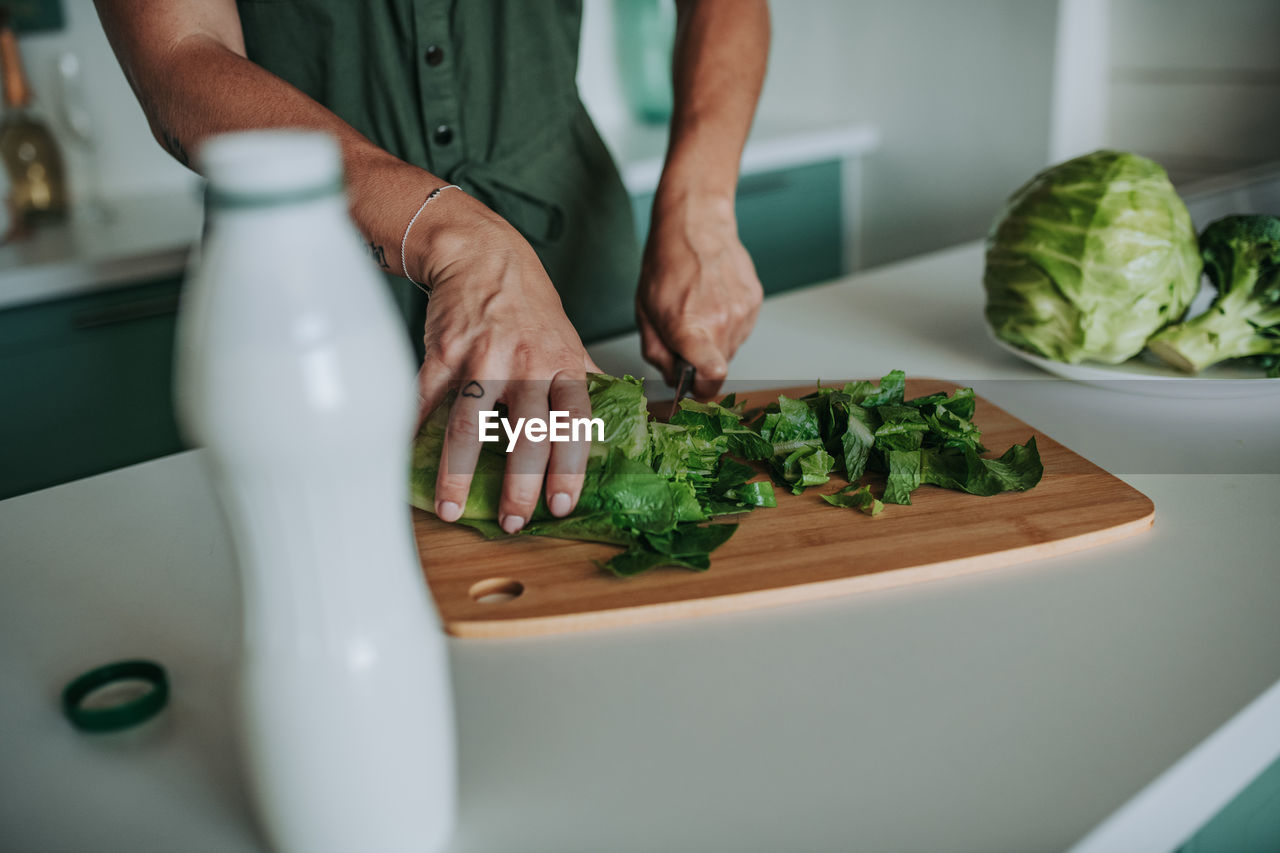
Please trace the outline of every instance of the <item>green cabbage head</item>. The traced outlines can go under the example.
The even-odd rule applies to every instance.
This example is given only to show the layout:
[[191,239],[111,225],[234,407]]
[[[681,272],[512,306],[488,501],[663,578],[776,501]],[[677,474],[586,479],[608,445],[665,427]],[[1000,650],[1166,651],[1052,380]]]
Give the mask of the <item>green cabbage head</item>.
[[1001,340],[1054,360],[1072,363],[1088,360],[1116,364],[1138,354],[1151,334],[1182,317],[1199,288],[1202,267],[1195,230],[1186,208],[1159,163],[1131,153],[1101,150],[1046,169],[1015,192],[988,234],[984,279],[987,321]]

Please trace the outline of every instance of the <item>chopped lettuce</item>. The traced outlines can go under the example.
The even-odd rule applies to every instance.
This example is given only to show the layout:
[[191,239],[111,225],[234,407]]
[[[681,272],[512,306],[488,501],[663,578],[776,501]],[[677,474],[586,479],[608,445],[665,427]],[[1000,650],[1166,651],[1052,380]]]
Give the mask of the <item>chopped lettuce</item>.
[[[773,483],[759,479],[751,462],[763,463],[775,482],[798,494],[841,473],[850,485],[821,498],[829,504],[878,516],[886,503],[907,504],[916,488],[928,484],[984,496],[1034,487],[1044,473],[1034,438],[994,459],[985,457],[979,429],[972,423],[976,403],[972,388],[905,400],[905,375],[895,370],[878,382],[854,382],[837,389],[820,387],[800,400],[781,396],[749,424],[732,394],[718,404],[683,400],[668,424],[651,420],[639,379],[592,374],[587,384],[593,415],[605,421],[604,441],[593,444],[579,503],[570,517],[554,518],[542,502],[520,533],[605,543],[624,549],[600,566],[620,578],[665,565],[700,571],[710,567],[710,553],[731,537],[738,525],[711,519],[777,506]],[[506,536],[496,522],[507,455],[500,444],[484,444],[461,521],[491,538]],[[434,485],[450,409],[446,404],[429,417],[413,444],[410,502],[423,510],[434,511]],[[885,477],[881,500],[859,481],[868,471]]]
[[868,471],[885,475],[884,503],[909,504],[911,492],[926,483],[986,497],[1003,491],[1028,489],[1038,483],[1044,470],[1033,438],[1025,445],[1015,445],[997,459],[985,458],[980,431],[972,421],[976,399],[972,388],[957,389],[953,394],[938,393],[909,400],[905,399],[905,377],[902,371],[892,371],[877,384],[865,381],[846,384],[843,389],[821,388],[798,400],[782,397],[759,418],[759,430],[775,450],[768,463],[775,480],[798,494],[806,487],[827,482],[831,473],[842,473],[852,485]]

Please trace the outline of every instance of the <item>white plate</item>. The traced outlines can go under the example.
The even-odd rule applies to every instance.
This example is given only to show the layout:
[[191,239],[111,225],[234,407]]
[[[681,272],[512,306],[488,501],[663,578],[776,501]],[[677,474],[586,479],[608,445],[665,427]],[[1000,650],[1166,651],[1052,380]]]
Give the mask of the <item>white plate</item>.
[[1280,379],[1266,378],[1259,367],[1226,363],[1215,365],[1193,376],[1179,372],[1145,351],[1141,354],[1121,364],[1109,365],[1095,362],[1071,364],[1051,360],[1023,350],[998,338],[989,327],[988,333],[994,343],[1011,354],[1052,374],[1081,383],[1148,395],[1194,399],[1239,398],[1280,392]]

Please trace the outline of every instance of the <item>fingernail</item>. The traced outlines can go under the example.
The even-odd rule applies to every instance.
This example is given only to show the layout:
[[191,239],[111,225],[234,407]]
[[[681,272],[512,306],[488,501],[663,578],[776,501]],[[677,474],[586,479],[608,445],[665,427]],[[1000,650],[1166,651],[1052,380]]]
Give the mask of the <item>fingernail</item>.
[[518,533],[525,523],[523,518],[516,515],[506,515],[500,521],[501,528],[508,534],[514,534]]
[[572,505],[570,494],[560,492],[553,495],[549,503],[549,507],[552,514],[558,517],[563,517],[571,511]]
[[437,508],[437,513],[438,517],[447,522],[453,522],[458,520],[461,516],[461,508],[459,504],[451,501],[443,501],[438,503]]

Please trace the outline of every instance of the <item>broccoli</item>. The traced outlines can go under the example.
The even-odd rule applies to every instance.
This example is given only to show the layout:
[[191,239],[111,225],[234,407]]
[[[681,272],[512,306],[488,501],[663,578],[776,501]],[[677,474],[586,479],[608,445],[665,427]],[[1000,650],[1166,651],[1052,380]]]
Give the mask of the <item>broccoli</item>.
[[1218,293],[1207,311],[1187,321],[1164,329],[1150,339],[1148,345],[1153,353],[1171,365],[1186,372],[1197,372],[1224,359],[1253,356],[1273,375],[1280,356],[1280,217],[1269,215],[1233,215],[1212,222],[1200,236],[1200,245],[1205,270]]

